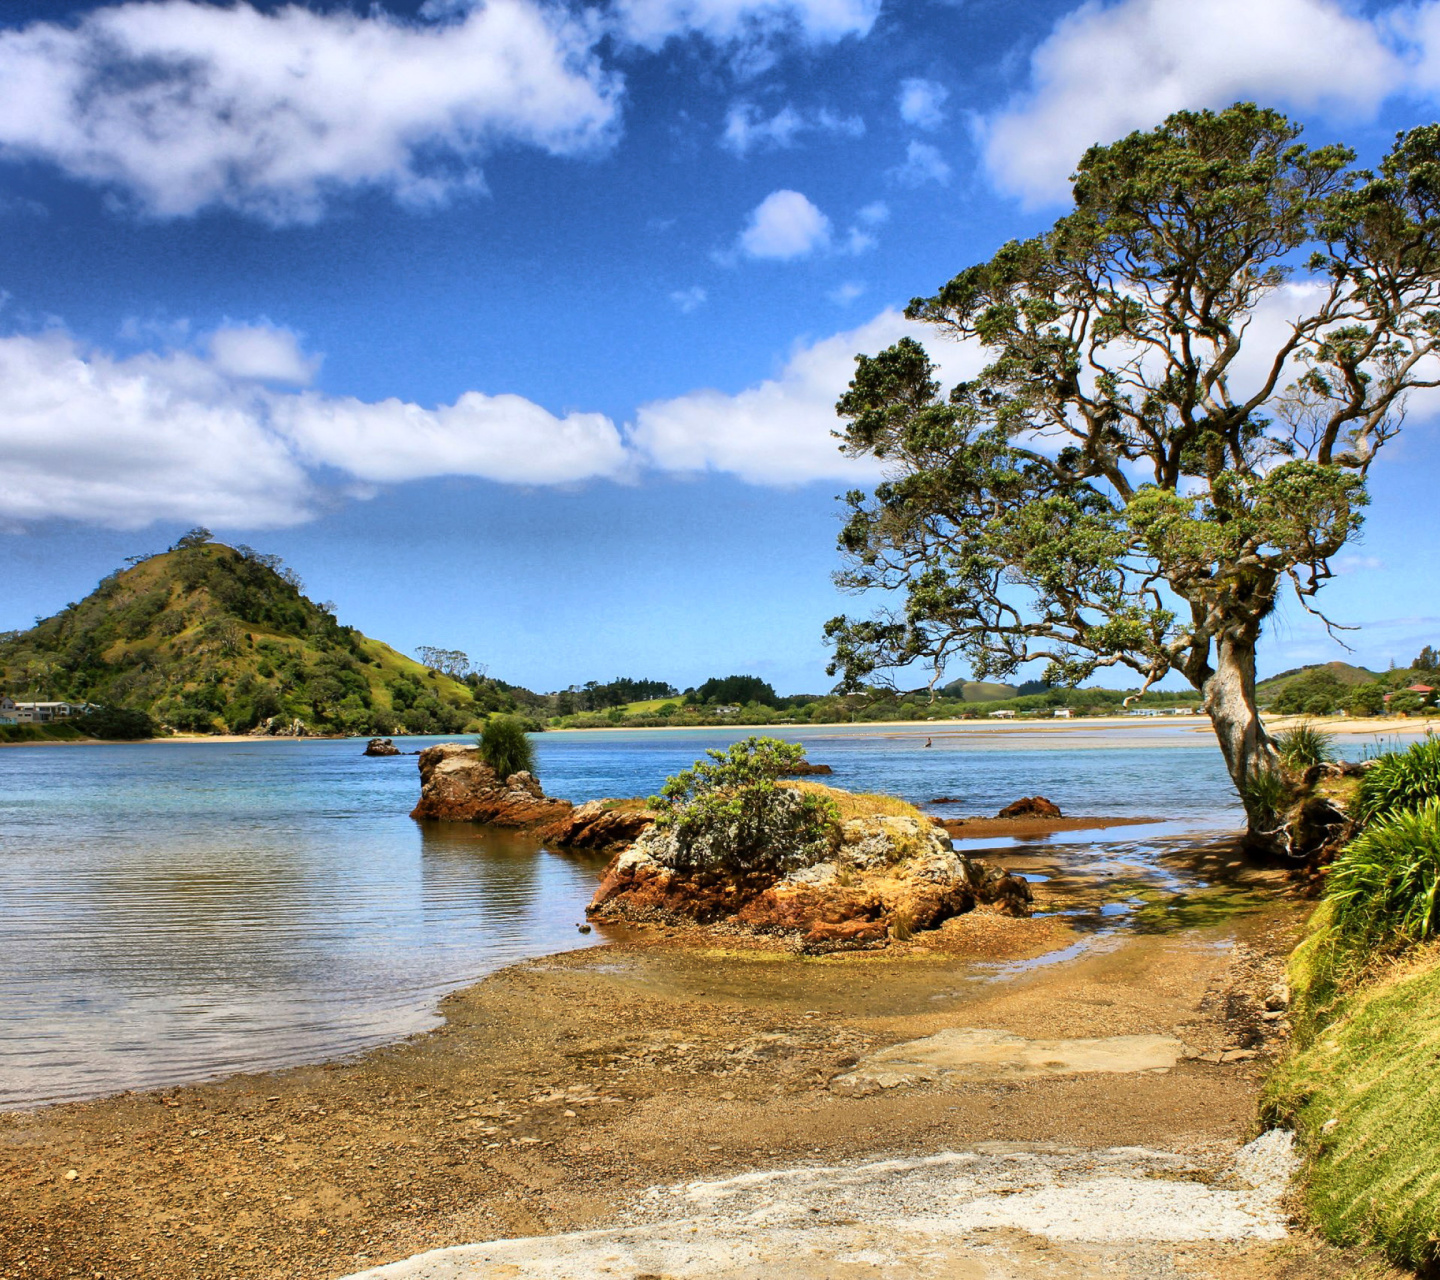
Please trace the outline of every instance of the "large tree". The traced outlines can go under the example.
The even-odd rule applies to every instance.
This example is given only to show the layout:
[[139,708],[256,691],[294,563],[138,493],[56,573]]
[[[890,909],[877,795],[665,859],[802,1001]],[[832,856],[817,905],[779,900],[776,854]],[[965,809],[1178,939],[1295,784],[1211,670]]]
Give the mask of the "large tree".
[[944,393],[923,347],[907,338],[875,357],[859,356],[854,380],[838,405],[846,450],[882,459],[887,477],[872,493],[849,493],[842,586],[899,593],[899,601],[868,619],[835,618],[827,627],[837,671],[850,686],[926,663],[937,678],[949,661],[967,661],[976,679],[1006,675],[1033,659],[1047,659],[1046,680],[1073,685],[1104,668],[1129,667],[1148,684],[1177,671],[1201,691],[1254,834],[1276,833],[1276,752],[1255,708],[1256,642],[1287,586],[1310,611],[1338,552],[1360,527],[1368,467],[1403,419],[1407,392],[1440,381],[1440,125],[1402,133],[1376,172],[1357,168],[1349,148],[1299,144],[1300,127],[1277,112],[1243,103],[1220,112],[1178,112],[1159,127],[1086,152],[1073,179],[1074,209],[1041,236],[1011,243],[908,308],[907,315],[984,351],[984,372]]

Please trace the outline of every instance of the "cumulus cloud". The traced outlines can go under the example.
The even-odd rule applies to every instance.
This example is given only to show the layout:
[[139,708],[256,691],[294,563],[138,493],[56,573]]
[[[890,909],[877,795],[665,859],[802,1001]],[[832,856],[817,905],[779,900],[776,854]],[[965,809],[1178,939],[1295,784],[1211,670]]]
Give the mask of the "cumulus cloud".
[[856,352],[875,353],[907,334],[926,344],[948,382],[974,376],[984,363],[978,350],[938,339],[934,333],[905,320],[899,311],[887,309],[866,324],[797,348],[778,375],[732,395],[707,389],[641,406],[629,434],[630,443],[641,462],[658,469],[677,472],[725,471],[751,483],[787,485],[819,480],[845,480],[861,484],[879,475],[875,461],[845,458],[831,433],[840,426],[833,407],[853,376]]
[[377,403],[275,387],[274,382],[307,380],[315,366],[287,332],[251,326],[221,329],[195,350],[146,353],[122,359],[84,347],[65,331],[0,338],[0,518],[18,522],[60,517],[134,529],[156,520],[200,522],[218,527],[271,528],[311,519],[322,494],[317,474],[373,485],[452,475],[539,486],[622,475],[631,465],[618,429],[600,413],[573,413],[560,417],[519,396],[466,393],[453,404],[430,408],[392,398]]
[[882,0],[618,0],[614,7],[621,31],[633,42],[656,50],[672,37],[696,32],[717,43],[749,49],[752,63],[760,57],[760,47],[777,38],[792,38],[814,45],[836,42],[848,36],[865,36],[879,15]]
[[951,168],[938,149],[930,144],[913,140],[908,143],[905,163],[891,171],[891,176],[903,185],[917,187],[933,181],[943,186],[948,183],[951,176]]
[[559,156],[586,153],[609,144],[617,130],[621,83],[595,57],[596,26],[530,0],[487,0],[445,21],[407,22],[374,8],[362,16],[342,7],[320,13],[296,4],[263,12],[244,2],[223,6],[189,0],[131,1],[92,11],[73,24],[35,23],[0,33],[0,155],[49,162],[70,175],[103,186],[152,217],[184,216],[209,206],[227,206],[275,223],[314,221],[334,192],[363,186],[388,190],[403,202],[424,205],[484,184],[479,163],[498,144],[527,145]]
[[1066,198],[1069,176],[1086,148],[1153,125],[1178,108],[1220,107],[1245,98],[1352,115],[1370,115],[1388,94],[1405,89],[1412,65],[1415,84],[1423,86],[1429,67],[1440,68],[1440,20],[1434,3],[1404,11],[1413,38],[1435,53],[1402,59],[1390,45],[1399,11],[1373,22],[1331,0],[1195,0],[1183,5],[1167,0],[1124,0],[1106,7],[1087,3],[1062,19],[1030,58],[1030,88],[983,124],[986,166],[998,186],[1032,206]]
[[898,96],[898,109],[902,120],[921,129],[934,130],[945,120],[944,105],[949,96],[949,90],[939,83],[921,78],[911,78],[902,80]]
[[732,105],[727,114],[725,127],[720,139],[720,145],[741,158],[756,149],[778,149],[795,145],[798,136],[806,131],[856,137],[863,136],[865,129],[864,120],[858,116],[841,117],[825,108],[804,114],[787,104],[768,118],[752,103],[740,102]]
[[209,336],[208,345],[212,363],[218,372],[231,378],[274,382],[297,386],[309,385],[320,365],[319,357],[303,355],[296,334],[287,330],[265,325],[236,325],[220,328]]
[[738,242],[739,250],[748,257],[775,260],[789,260],[805,256],[829,244],[831,230],[830,220],[804,194],[783,188],[770,194],[752,212]]

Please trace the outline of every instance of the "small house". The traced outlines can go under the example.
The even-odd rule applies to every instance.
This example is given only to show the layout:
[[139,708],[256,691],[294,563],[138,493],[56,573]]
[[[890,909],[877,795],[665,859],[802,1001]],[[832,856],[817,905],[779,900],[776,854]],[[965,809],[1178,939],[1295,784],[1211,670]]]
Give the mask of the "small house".
[[1052,714],[1054,718],[1072,718],[1073,712],[1070,707],[1059,707],[1054,709]]
[[1002,709],[989,712],[988,715],[992,718],[1015,718],[1016,712],[1012,709]]

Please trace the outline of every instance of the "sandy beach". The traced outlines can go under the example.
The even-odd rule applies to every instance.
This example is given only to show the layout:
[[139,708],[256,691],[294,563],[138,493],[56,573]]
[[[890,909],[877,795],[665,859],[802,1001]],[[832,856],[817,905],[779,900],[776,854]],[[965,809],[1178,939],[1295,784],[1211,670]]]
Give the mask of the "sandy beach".
[[[1242,867],[1221,843],[1166,855],[1212,888],[1161,907],[1146,930],[1095,934],[1054,913],[1018,921],[976,911],[890,950],[805,960],[765,940],[659,928],[613,933],[610,945],[513,966],[445,1000],[443,1028],[352,1060],[0,1116],[0,1277],[339,1277],[444,1246],[606,1227],[648,1187],[762,1170],[934,1154],[984,1143],[1061,1144],[1080,1150],[1146,1147],[1210,1168],[1251,1135],[1256,1089],[1284,1026],[1260,1015],[1306,906],[1286,896],[1284,874]],[[840,1087],[879,1052],[956,1027],[986,1028],[1015,1037],[1153,1037],[1176,1046],[1169,1069],[944,1079],[870,1091]],[[1334,1252],[1304,1237],[1279,1245],[1253,1240],[1149,1248],[1146,1276],[1338,1277]],[[1014,870],[1051,877],[1036,886],[1041,912],[1099,910],[1116,888],[1035,851],[1005,859]],[[1015,1276],[1090,1276],[1092,1266],[1043,1236],[1014,1236]]]

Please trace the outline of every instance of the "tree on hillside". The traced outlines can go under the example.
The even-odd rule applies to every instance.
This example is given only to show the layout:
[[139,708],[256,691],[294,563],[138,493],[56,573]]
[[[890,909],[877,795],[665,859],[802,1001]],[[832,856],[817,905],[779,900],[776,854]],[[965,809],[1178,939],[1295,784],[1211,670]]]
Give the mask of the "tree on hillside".
[[1440,655],[1432,646],[1426,645],[1411,665],[1414,670],[1428,672],[1435,672],[1440,669]]
[[746,675],[733,675],[722,678],[710,678],[687,695],[686,702],[694,704],[746,705],[753,702],[772,707],[776,706],[779,700],[771,684],[759,677]]
[[1287,585],[1311,612],[1336,554],[1359,529],[1369,464],[1402,424],[1406,393],[1440,378],[1440,124],[1402,133],[1375,173],[1355,168],[1348,148],[1301,146],[1299,126],[1275,112],[1244,103],[1221,112],[1177,113],[1159,127],[1086,152],[1073,179],[1074,209],[1039,237],[1006,245],[906,313],[982,350],[989,362],[976,378],[944,393],[922,346],[906,338],[876,357],[858,356],[854,380],[838,405],[847,452],[880,458],[889,470],[872,495],[850,493],[841,586],[901,593],[901,603],[867,619],[834,618],[827,626],[837,670],[851,687],[881,671],[967,660],[976,680],[1010,675],[1025,661],[1047,659],[1046,680],[1072,685],[1109,666],[1130,667],[1149,685],[1175,670],[1200,689],[1256,838],[1280,839],[1269,803],[1279,759],[1255,709],[1255,656],[1262,629]]

